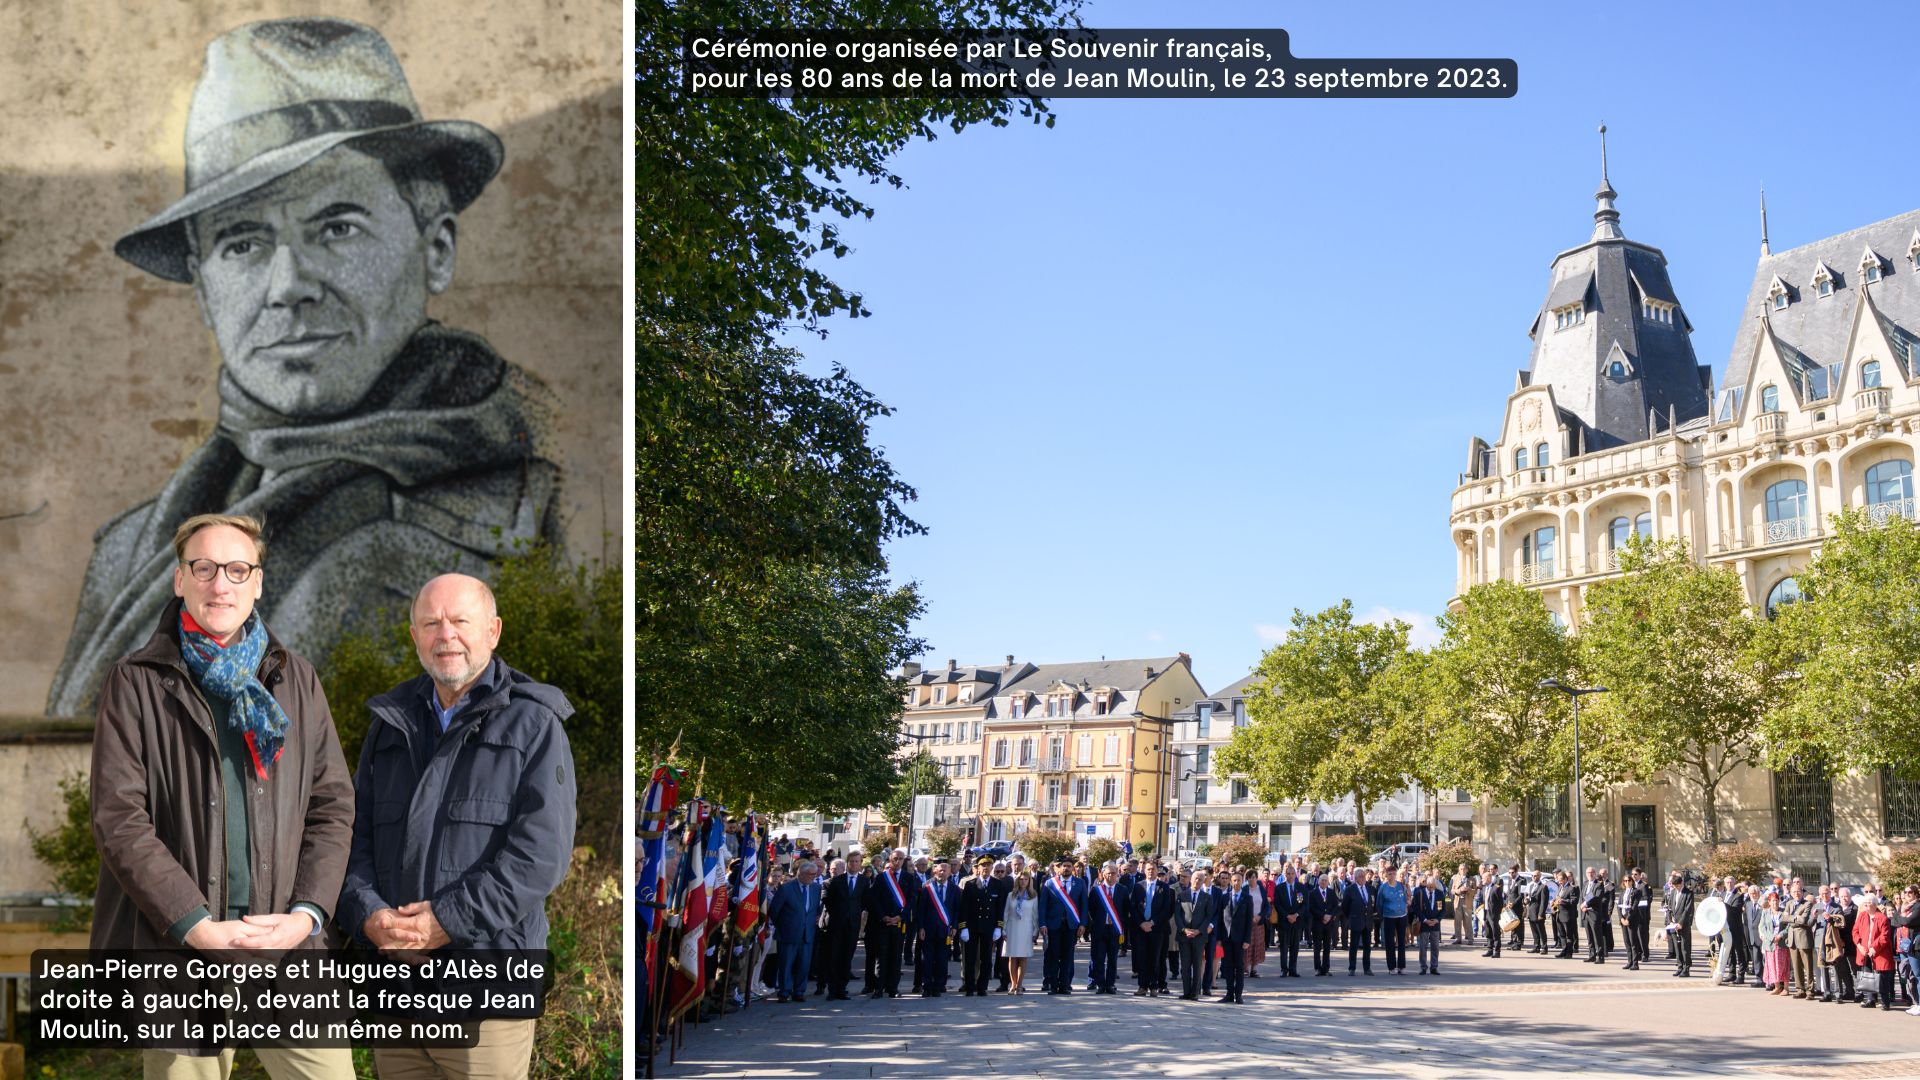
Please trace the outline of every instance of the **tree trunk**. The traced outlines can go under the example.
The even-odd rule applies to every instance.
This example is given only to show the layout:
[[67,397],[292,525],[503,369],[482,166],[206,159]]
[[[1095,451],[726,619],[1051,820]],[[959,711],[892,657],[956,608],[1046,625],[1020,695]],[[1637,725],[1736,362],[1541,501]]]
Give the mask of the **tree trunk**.
[[1365,841],[1366,836],[1366,803],[1361,792],[1356,789],[1352,793],[1354,801],[1357,834]]
[[1703,764],[1701,770],[1701,777],[1705,817],[1705,834],[1708,846],[1709,857],[1720,842],[1717,829],[1717,782],[1711,775],[1707,767]]
[[1520,863],[1523,867],[1527,866],[1528,840],[1531,830],[1529,799],[1523,798],[1519,802],[1520,813],[1517,840],[1518,858]]

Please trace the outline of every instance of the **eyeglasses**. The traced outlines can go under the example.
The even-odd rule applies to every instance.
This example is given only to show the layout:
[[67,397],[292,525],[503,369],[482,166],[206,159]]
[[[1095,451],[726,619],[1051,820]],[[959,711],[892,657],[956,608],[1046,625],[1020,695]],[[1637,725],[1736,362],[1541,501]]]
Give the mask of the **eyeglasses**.
[[195,580],[204,583],[212,582],[216,574],[223,571],[228,580],[234,584],[244,584],[262,567],[258,564],[236,561],[222,564],[210,559],[195,559],[182,564]]

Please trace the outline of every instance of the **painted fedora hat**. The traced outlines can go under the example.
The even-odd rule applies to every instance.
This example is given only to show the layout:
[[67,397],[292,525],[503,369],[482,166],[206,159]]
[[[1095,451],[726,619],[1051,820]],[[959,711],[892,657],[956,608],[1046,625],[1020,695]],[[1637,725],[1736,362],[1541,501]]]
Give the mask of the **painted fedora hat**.
[[190,103],[185,138],[185,194],[180,200],[119,238],[114,253],[150,274],[181,283],[191,282],[187,229],[193,216],[267,185],[343,144],[356,143],[383,158],[397,154],[433,160],[443,178],[455,212],[468,206],[499,171],[505,154],[499,138],[485,126],[465,121],[424,121],[393,50],[378,32],[349,20],[316,17],[257,22],[229,31],[207,45],[204,68]]

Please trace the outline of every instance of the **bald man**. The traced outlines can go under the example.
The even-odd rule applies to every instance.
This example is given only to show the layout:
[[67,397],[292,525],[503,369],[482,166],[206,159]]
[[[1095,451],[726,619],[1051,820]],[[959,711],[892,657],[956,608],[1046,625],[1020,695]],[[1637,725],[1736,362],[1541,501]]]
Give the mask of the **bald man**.
[[[549,932],[543,904],[565,875],[576,823],[574,764],[562,722],[574,711],[561,690],[532,680],[493,655],[503,630],[490,589],[477,578],[450,574],[428,581],[411,605],[410,631],[424,674],[367,703],[372,715],[355,779],[357,811],[351,851],[338,919],[359,941],[390,954],[439,949],[545,949]],[[420,1076],[526,1076],[533,1040],[533,1019],[490,1019],[477,1022],[478,1044],[468,1049],[375,1050],[375,1065],[383,1080]]]

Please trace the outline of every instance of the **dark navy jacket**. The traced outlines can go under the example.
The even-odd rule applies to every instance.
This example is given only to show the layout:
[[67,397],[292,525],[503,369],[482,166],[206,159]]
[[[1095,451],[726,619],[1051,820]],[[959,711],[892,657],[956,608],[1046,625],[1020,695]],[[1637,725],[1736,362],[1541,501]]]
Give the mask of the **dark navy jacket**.
[[1050,930],[1070,930],[1077,933],[1085,924],[1087,915],[1086,882],[1069,874],[1064,881],[1065,892],[1071,900],[1071,911],[1054,886],[1057,879],[1050,879],[1036,887],[1040,895],[1038,909],[1038,926]]
[[376,911],[425,899],[456,948],[545,949],[548,931],[544,902],[565,876],[573,846],[576,805],[574,762],[562,723],[574,711],[562,692],[512,669],[496,656],[444,733],[438,733],[430,701],[434,685],[425,673],[368,703],[372,718],[355,776],[356,812],[351,853],[337,911],[339,924],[364,943],[363,922]]

